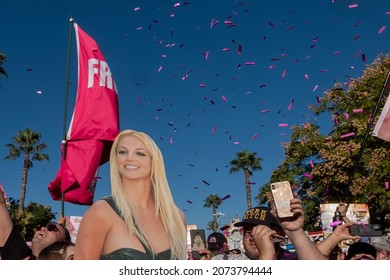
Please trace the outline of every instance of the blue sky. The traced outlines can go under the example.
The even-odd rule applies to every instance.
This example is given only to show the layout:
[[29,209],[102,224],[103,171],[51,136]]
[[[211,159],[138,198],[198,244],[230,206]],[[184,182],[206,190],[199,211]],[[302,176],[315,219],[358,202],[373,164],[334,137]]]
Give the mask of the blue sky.
[[[331,1],[202,1],[100,1],[12,1],[2,1],[0,52],[7,56],[7,62],[3,65],[9,75],[9,79],[1,78],[0,99],[1,132],[0,155],[3,160],[9,151],[5,146],[17,132],[28,127],[42,134],[42,142],[47,143],[50,162],[34,162],[28,178],[26,203],[32,201],[52,206],[53,212],[60,212],[61,203],[52,200],[47,189],[48,183],[54,179],[60,164],[60,146],[63,130],[66,69],[70,15],[83,30],[96,40],[112,71],[119,91],[120,130],[129,128],[146,132],[156,141],[164,155],[169,182],[176,204],[185,212],[188,224],[196,224],[203,229],[212,218],[211,209],[202,207],[208,194],[231,195],[217,210],[224,214],[220,220],[223,225],[237,215],[241,218],[246,208],[246,201],[243,172],[229,174],[229,163],[237,152],[247,149],[263,158],[263,171],[254,173],[252,190],[253,206],[260,186],[268,181],[272,172],[285,158],[281,144],[289,140],[292,126],[315,119],[307,107],[317,102],[316,98],[336,82],[347,83],[349,79],[361,76],[364,68],[380,53],[388,53],[390,44],[390,1]],[[0,160],[0,181],[9,196],[19,199],[22,168],[22,158],[15,161]],[[77,81],[76,46],[74,36],[72,42],[68,110],[68,127],[75,100]],[[108,163],[101,167],[95,200],[110,193]],[[88,207],[65,203],[65,214],[81,216]],[[325,133],[331,125],[330,116],[323,116],[316,120]]]

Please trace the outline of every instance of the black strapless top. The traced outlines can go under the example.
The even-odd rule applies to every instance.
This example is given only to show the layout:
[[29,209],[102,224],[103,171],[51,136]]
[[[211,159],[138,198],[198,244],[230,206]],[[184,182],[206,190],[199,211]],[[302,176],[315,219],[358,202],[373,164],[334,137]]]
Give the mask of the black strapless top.
[[[130,248],[121,248],[114,251],[108,254],[101,255],[100,259],[103,260],[171,260],[171,250],[169,249],[156,254],[154,254],[143,244],[142,244],[145,250],[145,252],[140,251],[136,249]],[[107,196],[102,198],[102,200],[106,201],[119,216],[123,219],[122,215],[116,205],[114,200],[113,200],[112,196]]]

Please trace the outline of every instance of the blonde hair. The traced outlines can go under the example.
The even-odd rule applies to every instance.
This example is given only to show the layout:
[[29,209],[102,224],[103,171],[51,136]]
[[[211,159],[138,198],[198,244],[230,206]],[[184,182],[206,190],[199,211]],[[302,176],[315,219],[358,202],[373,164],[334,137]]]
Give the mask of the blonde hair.
[[126,136],[134,136],[142,141],[151,155],[152,161],[151,172],[152,190],[155,202],[156,215],[160,214],[165,230],[169,235],[171,247],[171,259],[187,259],[186,244],[186,227],[180,214],[179,210],[175,204],[168,184],[163,157],[161,151],[151,137],[144,133],[132,130],[124,130],[118,135],[113,143],[110,154],[110,172],[112,196],[126,223],[131,234],[135,234],[144,245],[154,254],[147,239],[140,228],[136,226],[136,222],[133,216],[133,206],[130,201],[126,200],[121,178],[116,161],[118,144],[121,139]]

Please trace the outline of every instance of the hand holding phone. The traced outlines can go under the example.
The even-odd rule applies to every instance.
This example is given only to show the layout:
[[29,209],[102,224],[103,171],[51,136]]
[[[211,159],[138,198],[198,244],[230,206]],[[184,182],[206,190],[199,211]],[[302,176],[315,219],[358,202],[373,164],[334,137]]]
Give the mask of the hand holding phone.
[[292,217],[294,213],[290,211],[290,202],[294,197],[290,183],[287,181],[283,181],[281,182],[275,182],[271,184],[271,191],[277,212],[278,217],[283,218],[288,217]]
[[366,237],[381,236],[383,235],[381,227],[379,224],[355,224],[350,227],[350,229],[351,235],[356,236]]
[[206,243],[205,234],[205,230],[203,229],[192,229],[190,230],[191,242],[192,258],[195,260],[199,260],[201,256],[199,252],[205,249],[206,249]]

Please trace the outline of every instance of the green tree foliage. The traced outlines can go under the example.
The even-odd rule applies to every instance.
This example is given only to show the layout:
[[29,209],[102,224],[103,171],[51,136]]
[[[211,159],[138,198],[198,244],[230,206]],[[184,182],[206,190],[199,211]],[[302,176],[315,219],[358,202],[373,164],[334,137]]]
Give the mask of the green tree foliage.
[[45,149],[47,145],[43,143],[39,143],[41,138],[41,134],[33,131],[27,127],[24,131],[18,130],[17,135],[12,138],[13,142],[5,145],[9,148],[9,154],[4,158],[14,160],[22,154],[24,154],[22,177],[21,189],[19,203],[19,209],[20,215],[24,210],[24,205],[25,199],[28,174],[29,169],[33,167],[32,160],[39,161],[48,160],[49,156],[46,154],[40,152]]
[[211,227],[212,231],[216,232],[219,226],[217,218],[217,213],[216,211],[222,203],[223,202],[221,198],[216,194],[210,194],[204,201],[204,207],[211,208],[212,208],[213,220],[210,222],[209,222],[207,226],[210,227]]
[[52,220],[56,217],[53,213],[50,206],[46,206],[34,202],[30,202],[22,213],[19,213],[19,202],[11,198],[10,199],[10,215],[15,227],[22,235],[25,239],[31,241],[36,231],[40,226],[44,226],[48,224]]
[[[373,125],[377,120],[386,101],[389,91],[388,85],[383,85],[390,68],[390,55],[379,55],[372,64],[368,65],[360,78],[351,80],[346,85],[336,84],[333,89],[325,91],[318,105],[308,107],[316,117],[320,115],[330,115],[333,122],[330,132],[326,135],[321,134],[320,129],[315,120],[293,127],[290,142],[284,144],[286,160],[271,174],[270,182],[286,180],[292,182],[299,196],[303,200],[306,216],[306,230],[320,230],[320,214],[319,207],[321,203],[338,203],[342,201],[350,203],[368,203],[372,222],[379,223],[386,229],[390,226],[389,221],[386,216],[390,211],[390,190],[385,190],[385,182],[390,180],[390,143],[372,136],[373,126],[367,132],[381,92],[385,86],[384,95],[378,105],[379,110],[373,120]],[[256,198],[261,203],[265,203],[270,197],[269,183],[261,187],[260,192]]]
[[245,151],[236,153],[236,159],[231,160],[230,163],[231,167],[229,171],[230,173],[234,173],[243,170],[245,177],[245,184],[247,200],[247,204],[248,208],[252,208],[251,187],[250,176],[252,176],[254,171],[258,170],[262,170],[261,162],[262,158],[258,157],[256,152],[251,153],[247,150],[243,150]]

